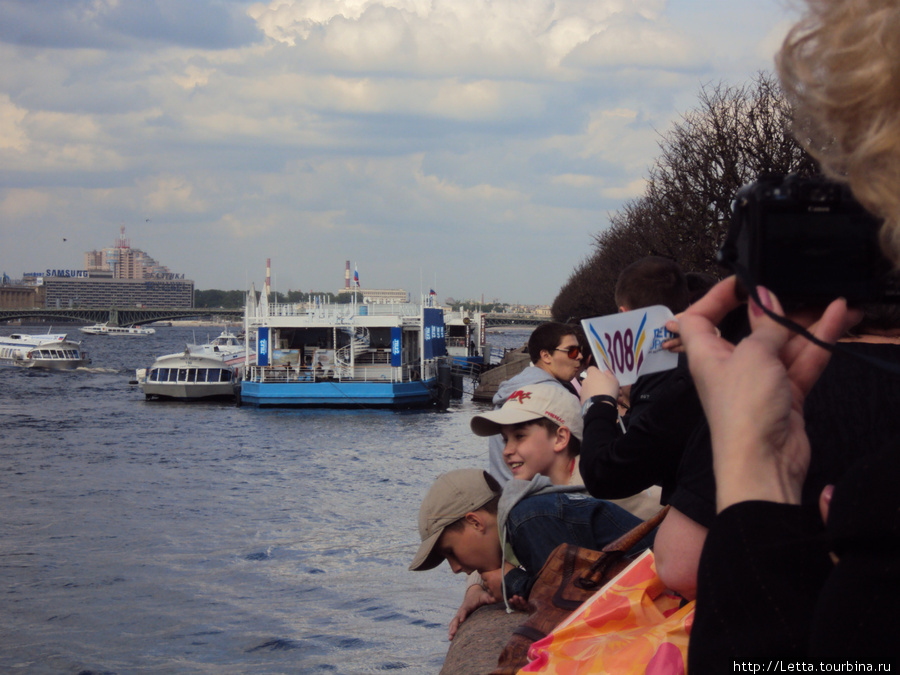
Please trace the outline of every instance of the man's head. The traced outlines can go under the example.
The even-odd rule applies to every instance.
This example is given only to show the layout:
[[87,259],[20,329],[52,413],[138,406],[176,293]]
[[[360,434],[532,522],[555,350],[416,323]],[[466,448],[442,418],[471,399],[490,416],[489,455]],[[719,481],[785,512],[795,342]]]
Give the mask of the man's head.
[[421,544],[409,568],[415,571],[433,569],[445,558],[455,572],[487,571],[501,567],[502,553],[497,525],[497,505],[500,494],[500,485],[487,472],[476,469],[464,469],[444,473],[438,477],[426,495],[420,507],[418,522]]
[[655,305],[664,305],[676,314],[683,311],[688,307],[690,296],[685,275],[679,264],[672,260],[657,256],[648,256],[631,264],[620,273],[615,290],[615,302],[621,311],[631,311]]
[[582,360],[583,356],[579,339],[579,330],[577,326],[553,322],[548,322],[537,327],[528,339],[528,349],[532,363],[546,371],[561,382],[570,382],[582,368]]
[[474,433],[481,436],[489,436],[499,433],[504,437],[504,459],[515,478],[529,480],[539,473],[548,477],[555,483],[562,484],[568,482],[572,461],[579,453],[584,428],[578,398],[552,381],[525,386],[513,393],[500,409],[475,416],[470,423]]

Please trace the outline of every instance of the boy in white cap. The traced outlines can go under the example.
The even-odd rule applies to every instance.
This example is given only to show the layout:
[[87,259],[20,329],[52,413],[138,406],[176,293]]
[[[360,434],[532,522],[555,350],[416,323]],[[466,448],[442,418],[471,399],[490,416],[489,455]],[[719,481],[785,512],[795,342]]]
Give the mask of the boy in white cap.
[[[589,496],[582,486],[554,485],[548,473],[567,483],[583,428],[578,401],[559,387],[545,384],[525,387],[515,392],[500,409],[474,417],[470,425],[476,434],[486,436],[501,433],[508,443],[503,457],[520,480],[511,480],[501,489],[497,481],[484,471],[472,469],[449,472],[438,478],[424,499],[419,514],[419,530],[422,543],[409,569],[414,570],[432,569],[446,559],[455,573],[480,572],[487,593],[494,599],[527,598],[534,578],[553,549],[562,543],[571,543],[598,550],[640,523],[639,519],[616,505]],[[636,546],[635,551],[649,547],[649,539]]]
[[500,409],[475,416],[470,423],[473,431],[477,436],[490,437],[499,434],[504,442],[502,459],[514,479],[528,480],[539,474],[547,476],[553,484],[562,485],[569,484],[576,469],[582,436],[583,426],[579,401],[562,387],[548,382],[522,386],[512,393]]

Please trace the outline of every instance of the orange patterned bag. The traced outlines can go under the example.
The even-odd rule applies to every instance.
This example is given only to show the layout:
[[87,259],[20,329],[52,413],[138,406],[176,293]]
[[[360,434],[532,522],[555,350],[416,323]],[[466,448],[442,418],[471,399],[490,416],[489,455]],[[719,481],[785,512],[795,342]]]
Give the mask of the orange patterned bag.
[[648,550],[586,602],[547,636],[533,644],[529,651],[529,662],[519,673],[541,673],[559,675],[592,675],[596,673],[645,673],[649,675],[683,675],[686,671],[688,641],[694,610],[693,601],[680,608],[681,597],[667,591],[657,575],[652,552]]

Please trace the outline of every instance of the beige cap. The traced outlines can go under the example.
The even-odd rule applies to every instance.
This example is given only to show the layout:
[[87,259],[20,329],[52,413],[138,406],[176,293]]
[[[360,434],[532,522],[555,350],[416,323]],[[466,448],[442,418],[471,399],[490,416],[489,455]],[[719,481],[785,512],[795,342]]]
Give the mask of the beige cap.
[[500,409],[473,417],[470,424],[472,431],[478,436],[490,436],[500,433],[500,427],[504,425],[512,425],[530,421],[543,417],[567,428],[580,442],[583,437],[583,420],[581,414],[581,408],[578,398],[560,385],[548,382],[526,385],[512,394]]
[[429,490],[420,507],[418,522],[419,533],[422,542],[409,568],[415,571],[432,569],[443,561],[443,557],[434,548],[445,528],[463,517],[469,512],[477,510],[499,495],[499,492],[494,492],[486,479],[486,472],[479,469],[463,469],[445,473],[439,476]]

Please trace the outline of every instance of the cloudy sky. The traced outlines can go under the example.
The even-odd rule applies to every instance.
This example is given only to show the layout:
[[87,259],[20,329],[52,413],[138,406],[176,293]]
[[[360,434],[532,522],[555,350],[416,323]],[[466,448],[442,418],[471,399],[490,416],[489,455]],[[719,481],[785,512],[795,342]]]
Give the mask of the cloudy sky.
[[130,243],[205,289],[259,287],[271,257],[275,289],[334,290],[342,286],[345,260],[357,265],[363,287],[436,290],[439,298],[500,298],[509,302],[550,303],[614,210],[639,194],[661,132],[693,105],[703,83],[745,84],[758,70],[772,68],[772,57],[794,14],[784,0],[276,0],[0,0],[0,271],[15,277],[49,268],[84,269],[84,251],[112,246],[122,226]]

